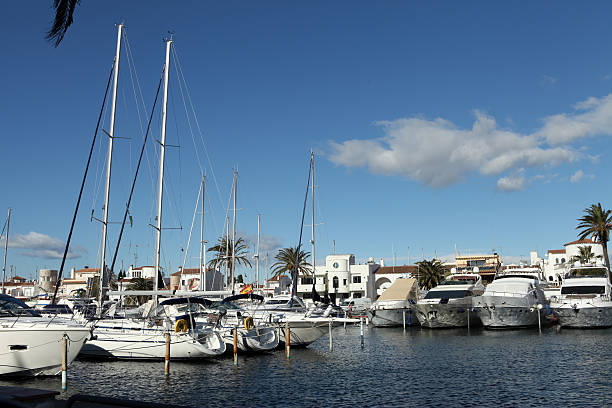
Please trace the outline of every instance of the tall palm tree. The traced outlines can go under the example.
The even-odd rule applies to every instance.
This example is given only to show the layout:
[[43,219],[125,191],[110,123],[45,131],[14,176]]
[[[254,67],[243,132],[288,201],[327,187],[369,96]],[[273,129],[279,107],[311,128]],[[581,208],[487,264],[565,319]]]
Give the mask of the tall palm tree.
[[610,237],[610,231],[612,227],[612,210],[604,210],[599,202],[597,205],[593,204],[584,210],[585,215],[577,220],[579,223],[576,229],[581,230],[578,235],[579,239],[584,239],[588,237],[592,237],[598,243],[602,245],[604,256],[604,261],[607,268],[610,269],[610,263],[608,254],[607,243]]
[[223,236],[218,239],[218,243],[212,247],[208,248],[207,252],[213,252],[213,257],[207,264],[207,266],[215,270],[224,266],[228,268],[230,272],[230,276],[232,276],[233,269],[232,260],[232,251],[235,250],[235,264],[251,267],[253,266],[248,258],[248,247],[243,238],[239,237],[236,241],[235,248],[231,238],[228,239],[227,236]]
[[444,269],[443,265],[440,260],[433,258],[435,259],[429,260],[424,260],[416,263],[419,267],[419,273],[418,278],[420,288],[430,289],[437,285],[444,277]]
[[287,272],[292,276],[297,264],[297,269],[298,275],[310,275],[312,271],[312,267],[310,263],[308,263],[307,259],[311,254],[302,250],[298,251],[298,247],[281,248],[275,256],[276,261],[272,266],[272,271],[275,276],[279,276],[286,272]]
[[578,256],[573,256],[569,261],[574,262],[578,261],[582,264],[586,264],[590,262],[591,260],[592,259],[597,257],[601,258],[600,254],[596,256],[592,251],[592,250],[591,246],[590,246],[585,245],[585,246],[578,246],[579,252]]
[[56,48],[61,42],[70,25],[73,23],[73,15],[76,7],[80,2],[80,0],[54,0],[53,7],[56,12],[53,24],[51,28],[46,35],[46,39],[53,43]]

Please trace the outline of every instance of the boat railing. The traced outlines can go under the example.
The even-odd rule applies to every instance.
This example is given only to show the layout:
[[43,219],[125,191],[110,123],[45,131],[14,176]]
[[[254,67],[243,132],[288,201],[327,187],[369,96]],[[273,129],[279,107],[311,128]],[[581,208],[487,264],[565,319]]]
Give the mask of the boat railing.
[[535,296],[535,291],[523,292],[516,292],[496,291],[487,291],[482,295],[485,296],[495,296],[516,297],[524,297],[530,294],[534,294]]

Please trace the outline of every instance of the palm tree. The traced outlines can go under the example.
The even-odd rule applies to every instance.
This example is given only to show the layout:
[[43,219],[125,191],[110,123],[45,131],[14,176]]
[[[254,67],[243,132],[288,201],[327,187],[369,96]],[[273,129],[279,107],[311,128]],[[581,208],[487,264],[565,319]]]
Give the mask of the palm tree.
[[[140,278],[132,278],[126,290],[131,291],[150,290],[154,290],[154,281],[150,279]],[[147,301],[150,296],[142,295],[140,296],[136,296],[134,297],[139,305],[141,305]]]
[[579,223],[576,229],[581,230],[578,235],[579,239],[584,239],[588,237],[592,237],[598,243],[602,245],[604,256],[604,261],[607,268],[610,269],[610,263],[608,254],[607,243],[610,237],[610,230],[612,227],[612,218],[611,216],[612,210],[604,210],[599,202],[597,205],[593,204],[584,210],[585,215],[577,220]]
[[430,289],[437,285],[443,278],[444,274],[444,269],[443,265],[440,260],[434,259],[430,260],[424,260],[416,263],[419,267],[419,277],[418,275],[419,286],[426,289]]
[[597,257],[601,258],[601,254],[596,256],[592,251],[592,250],[591,246],[585,246],[578,246],[579,252],[578,256],[573,256],[569,261],[574,262],[578,261],[582,264],[586,264],[590,262],[592,258],[596,258]]
[[298,252],[298,247],[281,248],[275,256],[276,261],[272,266],[272,271],[275,276],[279,276],[286,272],[292,275],[295,270],[297,264],[297,269],[298,275],[310,275],[312,271],[312,266],[307,260],[311,253],[300,250]]
[[51,28],[46,35],[46,39],[53,43],[56,48],[61,42],[70,25],[73,23],[73,15],[76,7],[80,2],[80,0],[54,0],[53,7],[56,12],[53,24]]
[[232,251],[235,250],[235,264],[251,267],[253,266],[248,258],[248,247],[246,244],[244,239],[240,237],[236,240],[236,244],[234,248],[232,239],[228,239],[225,235],[218,239],[218,243],[206,251],[214,253],[213,257],[207,264],[208,267],[216,270],[224,266],[228,267],[231,277],[233,272],[232,257]]

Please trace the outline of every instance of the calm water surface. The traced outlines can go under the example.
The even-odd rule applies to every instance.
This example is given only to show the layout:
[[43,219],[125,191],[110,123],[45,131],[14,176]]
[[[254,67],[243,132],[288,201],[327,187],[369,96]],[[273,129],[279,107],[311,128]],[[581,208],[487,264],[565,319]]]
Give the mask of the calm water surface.
[[[557,330],[551,327],[538,334],[538,330],[494,331],[457,329],[445,330],[366,328],[364,349],[360,347],[359,327],[339,328],[333,331],[334,349],[330,354],[327,336],[305,349],[292,349],[289,362],[282,351],[261,355],[241,356],[236,368],[230,356],[197,363],[172,362],[170,378],[164,378],[164,362],[101,362],[75,361],[69,372],[69,389],[61,398],[80,392],[84,393],[192,406],[325,406],[509,406],[554,406],[599,407],[612,405],[612,330]],[[16,385],[59,390],[61,383],[59,377],[16,381],[0,380],[0,385]]]

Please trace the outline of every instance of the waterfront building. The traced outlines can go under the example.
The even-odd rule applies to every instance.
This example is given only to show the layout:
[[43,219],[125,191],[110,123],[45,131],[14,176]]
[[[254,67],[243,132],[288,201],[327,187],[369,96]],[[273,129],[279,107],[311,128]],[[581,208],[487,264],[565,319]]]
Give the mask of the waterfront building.
[[325,265],[316,266],[313,275],[305,276],[300,276],[298,280],[297,293],[301,298],[308,299],[312,298],[312,294],[313,284],[315,289],[320,296],[328,295],[336,298],[338,303],[341,299],[354,298],[362,298],[367,297],[374,301],[377,296],[375,288],[375,272],[381,266],[374,262],[373,258],[369,258],[368,262],[364,264],[356,264],[354,254],[335,254],[327,256]]
[[375,292],[377,298],[379,296],[399,278],[405,278],[418,277],[418,265],[402,265],[400,266],[380,266],[375,273]]
[[491,282],[502,265],[500,256],[496,253],[491,254],[461,255],[456,255],[455,260],[455,266],[457,271],[474,273],[478,273],[482,278],[484,282]]
[[[179,271],[172,273],[170,277],[170,290],[184,290],[195,291],[199,290],[200,274],[200,268],[185,268],[179,267]],[[219,291],[223,289],[224,284],[222,275],[219,271],[212,269],[207,269],[205,274],[206,286],[205,285],[207,291]]]
[[53,269],[40,269],[38,283],[41,290],[47,293],[53,293],[55,289],[56,283],[57,283],[58,271]]
[[29,281],[19,276],[15,276],[6,281],[3,283],[4,293],[5,294],[12,296],[21,300],[29,299],[38,296],[39,289],[37,283],[34,281]]
[[599,261],[603,261],[603,248],[600,244],[589,239],[583,239],[574,241],[564,244],[564,249],[551,249],[547,251],[546,258],[537,258],[537,251],[532,251],[532,264],[534,264],[534,260],[542,266],[544,276],[548,282],[555,283],[559,283],[567,271],[574,263],[572,259],[579,256],[580,252],[580,247],[586,246],[591,248],[591,251],[594,255],[593,262]]
[[264,296],[272,296],[277,295],[288,292],[290,288],[291,284],[291,278],[285,275],[281,275],[270,278],[266,281],[264,286],[263,291]]
[[[92,287],[94,280],[99,279],[99,268],[92,268],[85,266],[84,268],[77,270],[74,268],[71,269],[71,278],[62,279],[60,294],[62,292],[64,297],[72,297],[76,294],[81,291],[87,292]],[[52,294],[53,290],[49,293]]]

